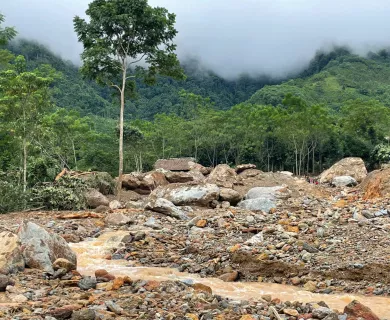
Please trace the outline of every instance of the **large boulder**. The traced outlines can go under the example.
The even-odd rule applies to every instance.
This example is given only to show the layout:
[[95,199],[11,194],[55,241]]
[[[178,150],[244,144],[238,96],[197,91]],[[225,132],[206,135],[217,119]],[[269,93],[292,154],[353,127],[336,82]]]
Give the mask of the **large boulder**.
[[256,165],[252,164],[240,164],[242,165],[237,165],[235,169],[237,173],[240,173],[246,170],[252,169],[256,169]]
[[225,164],[219,164],[221,165],[217,165],[207,178],[206,181],[208,183],[215,184],[220,187],[229,188],[233,188],[234,184],[237,183],[238,180],[236,171]]
[[163,186],[168,184],[169,183],[166,178],[164,173],[156,171],[152,171],[152,172],[147,173],[141,182],[140,187],[145,189],[149,189],[151,191],[160,186]]
[[133,221],[130,217],[120,212],[115,212],[107,215],[106,219],[105,217],[105,221],[108,225],[112,225],[121,226],[126,225],[132,223]]
[[338,176],[333,178],[331,184],[336,187],[344,187],[349,186],[349,187],[358,185],[357,184],[357,180],[350,176]]
[[191,172],[195,172],[194,171],[202,173],[202,175],[206,176],[210,174],[212,170],[212,168],[208,167],[204,167],[203,165],[193,162],[189,162],[189,167]]
[[175,206],[172,202],[166,199],[162,198],[159,198],[155,199],[151,199],[144,208],[146,209],[164,214],[181,220],[188,220],[188,218],[186,214],[179,208]]
[[85,195],[87,205],[91,208],[96,208],[100,206],[109,206],[109,201],[106,196],[105,196],[97,190],[95,189],[88,189]]
[[232,189],[226,188],[221,188],[220,193],[220,200],[223,201],[228,201],[231,205],[235,205],[242,200],[240,193]]
[[20,249],[20,244],[17,235],[7,231],[0,233],[0,273],[6,274],[24,270],[25,265],[22,253]]
[[77,266],[77,260],[76,255],[69,246],[67,242],[59,235],[49,233],[43,228],[31,222],[24,222],[19,226],[18,235],[21,245],[21,250],[26,266],[31,268],[40,269],[50,273],[54,273],[52,265],[57,259],[62,258],[66,259]]
[[366,320],[380,320],[380,318],[376,315],[374,313],[371,309],[365,306],[356,300],[353,300],[351,303],[346,306],[344,310],[344,314],[346,314],[348,320],[357,320],[361,319]]
[[366,178],[362,181],[361,187],[364,193],[364,198],[368,199],[380,197],[386,197],[390,195],[390,167],[389,169],[377,170],[370,172]]
[[249,190],[245,196],[245,200],[238,203],[238,207],[254,211],[260,210],[265,212],[269,212],[273,208],[277,207],[276,199],[288,199],[291,195],[291,191],[287,187],[283,186],[277,186],[275,187],[256,187]]
[[149,199],[155,199],[162,198],[166,199],[170,201],[175,205],[192,205],[207,206],[214,200],[218,200],[220,192],[220,188],[214,184],[204,184],[195,185],[185,184],[187,185],[179,184],[172,184],[165,186],[159,187],[152,192]]
[[345,158],[336,163],[330,168],[323,172],[320,176],[320,183],[330,183],[334,177],[339,176],[349,176],[353,177],[356,181],[360,183],[367,175],[367,170],[362,159],[360,158],[355,158],[351,157],[349,158]]
[[128,190],[132,190],[140,194],[145,195],[150,194],[150,192],[159,186],[163,186],[169,183],[166,178],[164,173],[159,171],[152,171],[147,173],[138,173],[134,172],[130,174],[126,174],[122,176],[122,187]]
[[245,200],[261,198],[276,199],[286,199],[290,198],[291,194],[290,190],[285,186],[277,186],[273,187],[256,187],[249,190],[245,196]]
[[190,172],[178,171],[167,171],[166,173],[165,171],[165,176],[169,183],[185,183],[189,182],[194,181],[194,177]]
[[140,181],[139,177],[138,177],[133,174],[125,174],[123,175],[122,176],[122,187],[128,190],[134,190],[139,188],[141,182]]
[[258,211],[269,212],[269,211],[277,206],[276,202],[272,199],[264,198],[259,198],[255,199],[252,199],[244,200],[238,203],[238,207],[245,209],[254,211]]

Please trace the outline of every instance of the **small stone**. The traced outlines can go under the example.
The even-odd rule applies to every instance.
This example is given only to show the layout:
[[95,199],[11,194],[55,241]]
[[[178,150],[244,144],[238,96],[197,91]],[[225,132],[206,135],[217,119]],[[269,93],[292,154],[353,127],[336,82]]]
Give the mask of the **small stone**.
[[112,312],[113,312],[118,315],[122,314],[123,310],[122,308],[112,301],[106,301],[105,303],[108,310]]
[[233,272],[223,274],[218,278],[226,282],[233,282],[237,280],[238,276],[239,275],[237,271],[233,271]]
[[318,249],[310,245],[305,242],[304,244],[303,242],[303,249],[310,253],[318,253],[319,251]]
[[96,318],[96,314],[94,310],[88,309],[83,309],[85,310],[75,311],[74,311],[72,315],[71,320],[95,320]]
[[94,278],[87,276],[80,280],[78,283],[79,288],[83,290],[95,289],[97,284],[96,278]]
[[331,309],[324,307],[320,307],[315,309],[314,309],[312,313],[314,318],[321,319],[323,319],[329,315],[333,313],[334,313]]
[[9,283],[10,282],[8,277],[4,275],[1,275],[0,273],[0,292],[4,292]]
[[293,309],[284,309],[283,312],[286,315],[297,317],[299,314],[299,312],[297,310]]
[[295,277],[291,279],[291,283],[294,285],[299,285],[301,283],[301,279],[299,277]]
[[203,219],[199,220],[196,224],[196,227],[202,228],[206,227],[207,223],[207,220]]
[[212,289],[210,287],[200,283],[196,283],[192,285],[192,287],[195,291],[199,292],[203,292],[207,293],[211,295],[212,293]]
[[66,259],[62,258],[58,258],[53,264],[53,269],[56,270],[61,269],[65,269],[67,273],[73,270],[76,270],[76,268],[75,264]]
[[305,283],[304,288],[304,289],[308,291],[313,292],[316,290],[316,283],[312,281],[309,281]]
[[113,282],[113,285],[112,290],[117,290],[121,288],[124,284],[124,278],[120,277],[116,278]]
[[272,296],[270,295],[262,295],[261,298],[266,301],[269,302],[273,301],[272,300]]

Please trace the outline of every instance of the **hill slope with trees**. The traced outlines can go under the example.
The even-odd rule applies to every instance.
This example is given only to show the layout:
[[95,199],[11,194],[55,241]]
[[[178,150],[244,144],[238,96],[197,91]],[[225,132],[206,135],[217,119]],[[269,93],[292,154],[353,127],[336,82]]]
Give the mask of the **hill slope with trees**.
[[[187,60],[182,64],[188,79],[181,81],[175,80],[168,77],[159,77],[157,86],[149,86],[138,82],[138,96],[127,104],[125,116],[129,119],[141,118],[146,119],[153,119],[154,114],[163,113],[173,113],[180,114],[180,107],[182,99],[180,92],[184,90],[205,97],[209,97],[217,109],[226,110],[232,106],[246,100],[260,88],[267,84],[276,83],[270,77],[260,76],[255,79],[245,75],[233,80],[225,80],[212,71],[203,69],[197,60]],[[8,48],[14,55],[22,55],[26,58],[28,66],[31,70],[41,64],[47,64],[63,73],[63,77],[55,81],[53,95],[56,106],[77,110],[83,115],[93,114],[107,118],[117,118],[118,112],[115,99],[111,95],[108,89],[100,86],[93,82],[82,78],[76,65],[63,59],[44,46],[36,42],[27,40],[19,40],[9,43]]]
[[345,48],[337,48],[329,53],[317,53],[316,57],[312,60],[308,68],[298,77],[277,85],[266,86],[255,93],[247,102],[255,104],[280,105],[286,94],[291,93],[303,99],[310,104],[324,103],[332,108],[337,109],[341,107],[345,101],[357,99],[368,101],[373,99],[382,103],[387,106],[390,106],[390,53],[386,50],[382,50],[377,53],[371,53],[365,58],[354,54]]

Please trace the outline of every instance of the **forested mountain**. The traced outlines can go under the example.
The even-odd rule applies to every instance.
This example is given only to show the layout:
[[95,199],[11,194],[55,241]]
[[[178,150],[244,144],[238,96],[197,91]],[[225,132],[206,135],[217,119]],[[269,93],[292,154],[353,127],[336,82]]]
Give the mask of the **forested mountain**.
[[[317,54],[305,70],[279,85],[269,77],[251,78],[244,75],[235,80],[226,80],[201,67],[197,61],[186,61],[183,67],[188,78],[182,82],[161,76],[153,87],[138,82],[137,98],[127,101],[124,131],[124,172],[151,170],[156,159],[174,157],[191,156],[204,165],[255,163],[262,171],[288,170],[300,175],[309,173],[315,174],[347,155],[362,157],[370,169],[390,161],[390,54],[386,49],[365,58],[355,55],[345,48],[338,48],[330,52]],[[104,171],[114,175],[118,174],[118,126],[119,100],[108,88],[82,78],[77,66],[62,59],[40,44],[20,39],[0,48],[0,196],[10,200],[2,210],[7,211],[25,207],[24,203],[13,200],[22,198],[27,201],[35,187],[54,180],[55,176],[65,167],[73,170]],[[59,190],[45,189],[51,196]],[[61,190],[59,198],[64,198]]]
[[[213,72],[202,68],[197,60],[187,60],[183,64],[187,79],[182,82],[165,77],[160,77],[156,86],[149,86],[138,82],[138,93],[135,99],[129,101],[126,110],[126,115],[128,119],[140,118],[145,119],[153,119],[154,114],[163,113],[171,113],[180,114],[181,96],[179,91],[184,90],[205,97],[209,97],[216,109],[227,110],[232,106],[246,100],[260,88],[267,84],[276,83],[270,77],[262,76],[255,79],[244,74],[235,80],[225,80]],[[63,76],[54,82],[54,90],[53,95],[56,105],[59,107],[77,110],[83,115],[92,114],[107,117],[116,118],[119,110],[108,89],[100,87],[93,82],[82,79],[77,66],[71,62],[64,60],[44,46],[36,42],[24,40],[10,42],[8,49],[16,55],[22,55],[26,58],[28,66],[31,70],[42,64],[49,64],[58,71],[62,72]]]
[[271,105],[275,106],[281,104],[286,94],[291,93],[303,99],[310,104],[314,104],[323,103],[333,108],[337,109],[341,107],[345,101],[359,99],[366,101],[374,99],[382,103],[387,106],[390,106],[390,53],[386,50],[382,50],[377,53],[371,53],[365,58],[354,54],[345,48],[337,48],[329,53],[318,53],[309,66],[299,77],[286,81],[282,84],[266,86],[255,93],[248,101],[250,103]]

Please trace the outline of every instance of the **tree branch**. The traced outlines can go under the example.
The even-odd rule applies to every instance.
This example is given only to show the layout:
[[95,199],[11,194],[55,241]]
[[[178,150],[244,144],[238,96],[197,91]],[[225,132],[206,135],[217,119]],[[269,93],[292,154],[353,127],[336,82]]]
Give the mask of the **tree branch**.
[[116,88],[120,91],[118,92],[121,92],[121,90],[119,86],[112,83],[111,82],[110,87],[112,87]]
[[144,57],[145,57],[146,53],[144,53],[141,58],[132,62],[127,65],[128,68],[130,65],[140,62]]

